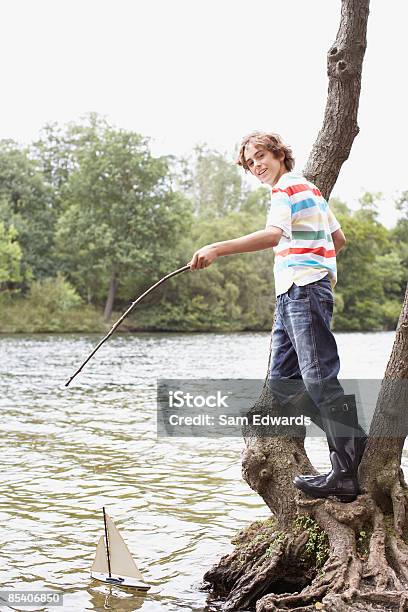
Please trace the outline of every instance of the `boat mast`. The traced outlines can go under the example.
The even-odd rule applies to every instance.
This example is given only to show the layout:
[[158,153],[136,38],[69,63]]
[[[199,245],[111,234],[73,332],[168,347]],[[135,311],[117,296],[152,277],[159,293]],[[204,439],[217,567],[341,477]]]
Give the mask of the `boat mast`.
[[107,524],[106,520],[105,507],[103,507],[104,524],[105,532],[106,549],[107,553],[108,568],[109,574],[109,578],[111,578],[111,572],[110,559],[109,546],[108,535]]

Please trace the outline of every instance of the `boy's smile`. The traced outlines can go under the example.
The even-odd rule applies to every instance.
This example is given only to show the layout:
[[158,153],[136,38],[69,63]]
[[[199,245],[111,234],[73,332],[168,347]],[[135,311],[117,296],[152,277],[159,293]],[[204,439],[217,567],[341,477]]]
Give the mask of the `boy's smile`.
[[287,172],[284,162],[284,153],[281,159],[275,157],[273,153],[260,145],[256,145],[249,141],[245,148],[245,159],[251,173],[259,179],[262,183],[274,186],[282,175]]

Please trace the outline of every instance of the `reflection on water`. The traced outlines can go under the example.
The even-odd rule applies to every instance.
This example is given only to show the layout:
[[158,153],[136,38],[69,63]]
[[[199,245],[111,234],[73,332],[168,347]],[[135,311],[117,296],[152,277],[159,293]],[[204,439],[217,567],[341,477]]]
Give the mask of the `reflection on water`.
[[[116,336],[105,345],[67,390],[63,385],[99,339],[95,336],[12,336],[0,338],[1,371],[0,386],[1,427],[0,576],[2,588],[53,589],[64,592],[64,611],[103,610],[127,611],[141,609],[145,612],[219,609],[218,603],[206,604],[207,594],[199,590],[202,575],[217,558],[231,549],[230,539],[238,528],[269,514],[261,499],[240,479],[241,439],[156,439],[155,395],[157,378],[264,378],[269,348],[269,334],[250,334],[145,334]],[[128,589],[107,586],[90,579],[89,573],[103,525],[101,508],[104,504],[114,519],[152,590],[145,595],[136,595]],[[395,334],[337,334],[342,363],[342,377],[382,377]],[[328,459],[323,439],[312,439],[306,445],[317,468],[327,468]],[[47,610],[37,606],[23,610]]]

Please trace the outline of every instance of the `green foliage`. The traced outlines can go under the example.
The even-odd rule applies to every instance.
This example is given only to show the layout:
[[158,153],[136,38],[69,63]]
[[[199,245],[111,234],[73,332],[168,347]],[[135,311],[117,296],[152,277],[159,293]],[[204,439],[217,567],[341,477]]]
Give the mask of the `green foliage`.
[[29,291],[28,297],[34,308],[46,308],[50,313],[62,311],[63,312],[82,305],[82,300],[72,285],[63,277],[59,272],[55,278],[49,278],[33,282]]
[[274,556],[282,543],[285,541],[285,534],[282,532],[278,532],[275,536],[273,540],[267,549],[265,553],[265,556],[270,558]]
[[[132,318],[137,329],[162,330],[233,331],[271,329],[273,308],[273,259],[271,250],[221,258],[208,269],[192,272],[170,281],[156,295],[149,304],[142,305]],[[235,237],[259,229],[264,221],[263,215],[254,216],[248,213],[233,212],[217,220],[200,220],[193,226],[190,236],[183,241],[184,252],[191,257],[194,251],[207,243]]]
[[153,158],[150,153],[147,140],[138,134],[115,129],[96,116],[90,116],[89,124],[72,126],[69,131],[69,138],[76,143],[73,155],[75,167],[69,176],[64,192],[64,209],[58,221],[56,237],[62,268],[75,284],[83,297],[98,303],[105,297],[110,279],[114,278],[120,288],[137,274],[143,274],[147,270],[167,271],[177,264],[173,244],[176,231],[185,232],[191,219],[188,200],[172,191],[167,160],[163,158]]
[[333,212],[337,218],[341,215],[346,216],[351,214],[351,211],[345,202],[342,201],[337,198],[332,197],[331,199],[330,197],[329,204],[330,208]]
[[308,539],[305,546],[306,555],[309,561],[318,569],[322,567],[328,558],[329,552],[329,542],[327,534],[319,526],[313,519],[307,516],[298,516],[294,522],[294,531],[297,532],[306,530],[308,535]]
[[101,316],[93,307],[84,305],[80,297],[72,286],[59,273],[56,278],[51,278],[34,281],[29,289],[28,295],[24,298],[20,297],[14,298],[7,292],[0,295],[0,333],[7,333],[23,332],[27,333],[42,332],[51,332],[100,331],[104,330]]
[[52,252],[57,212],[54,207],[52,190],[47,186],[41,173],[35,162],[30,159],[28,151],[20,148],[17,144],[9,140],[2,140],[0,144],[0,219],[8,230],[13,226],[17,232],[18,240],[22,253],[21,260],[21,280],[29,280],[31,276],[39,278],[49,275],[56,271],[56,266]]
[[364,194],[360,201],[362,207],[354,213],[341,212],[345,208],[333,207],[347,239],[346,247],[338,256],[338,273],[339,285],[335,292],[336,302],[334,321],[334,329],[348,331],[395,329],[401,306],[401,288],[405,280],[405,275],[400,254],[394,249],[389,231],[377,221],[377,202],[381,194]]
[[0,220],[0,288],[6,284],[15,283],[19,282],[21,279],[20,264],[22,255],[21,248],[16,239],[18,234],[13,226],[11,226],[7,229],[5,228],[4,223]]
[[240,204],[244,201],[246,192],[243,188],[242,177],[241,173],[231,160],[227,160],[223,155],[216,151],[210,150],[205,144],[195,147],[192,157],[184,162],[184,179],[183,184],[186,195],[192,199],[195,213],[197,217],[205,218],[220,217],[240,208]]
[[395,202],[396,208],[403,214],[403,218],[405,221],[408,217],[408,190],[405,190],[398,196]]
[[[27,149],[10,140],[0,141],[0,286],[2,293],[1,329],[28,331],[58,329],[98,330],[103,328],[99,314],[104,304],[109,315],[108,291],[117,313],[166,273],[187,263],[197,249],[209,243],[237,237],[263,228],[269,203],[269,190],[264,187],[252,191],[244,185],[242,171],[226,156],[203,145],[197,147],[189,159],[151,155],[148,139],[139,134],[114,128],[102,117],[91,113],[82,122],[62,127],[55,124],[45,126],[40,139]],[[210,268],[182,275],[161,286],[147,301],[142,303],[125,324],[129,330],[217,331],[270,330],[272,323],[274,300],[273,275],[273,254],[270,250],[221,258]],[[398,195],[397,206],[403,216],[391,232],[378,222],[378,211],[382,201],[382,193],[365,193],[360,199],[360,210],[352,212],[345,202],[333,198],[329,201],[347,237],[347,245],[338,258],[338,285],[335,291],[334,330],[378,330],[395,328],[408,279],[408,190]]]
[[356,548],[358,553],[363,559],[367,559],[369,553],[369,549],[370,541],[373,531],[372,526],[368,526],[358,532],[356,539]]
[[[256,215],[257,217],[262,216],[262,220],[265,221],[267,213],[269,209],[270,201],[270,191],[264,187],[262,187],[255,190],[245,193],[245,198],[242,202],[240,206],[241,211],[252,215]],[[264,224],[263,222],[261,228]]]
[[[402,302],[404,297],[405,291],[408,281],[408,218],[404,217],[399,219],[395,227],[390,231],[390,239],[393,245],[394,252],[399,256],[401,264],[401,279],[398,295],[399,301]],[[407,207],[404,206],[403,210],[405,216],[408,211],[408,204]],[[405,195],[408,199],[408,190]]]
[[64,189],[70,175],[76,169],[75,158],[76,141],[73,135],[75,128],[72,123],[68,129],[66,129],[55,123],[45,125],[41,133],[40,139],[34,143],[31,149],[31,157],[36,161],[37,165],[41,172],[45,182],[52,188],[54,199],[58,206],[62,204]]
[[276,527],[276,519],[272,517],[266,520],[261,520],[253,522],[244,529],[239,531],[230,542],[236,546],[237,562],[239,566],[243,565],[248,559],[253,557],[263,555],[267,557],[272,557],[280,546],[285,540],[285,535],[279,531],[275,531]]
[[376,222],[379,214],[378,209],[382,202],[383,196],[382,192],[365,192],[359,199],[360,206],[360,210],[355,213],[355,218],[359,218],[361,216],[362,219],[366,221]]

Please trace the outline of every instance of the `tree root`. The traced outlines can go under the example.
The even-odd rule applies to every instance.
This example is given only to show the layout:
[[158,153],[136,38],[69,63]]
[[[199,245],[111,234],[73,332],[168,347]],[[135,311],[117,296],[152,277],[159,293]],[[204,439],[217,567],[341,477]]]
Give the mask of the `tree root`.
[[250,607],[265,594],[275,589],[281,589],[282,585],[292,588],[300,584],[305,584],[312,579],[312,573],[308,573],[306,566],[299,570],[297,564],[293,565],[292,561],[298,558],[305,545],[308,538],[306,532],[299,533],[295,536],[277,531],[274,519],[263,522],[259,521],[253,524],[238,534],[234,541],[236,548],[232,553],[223,557],[217,565],[205,574],[204,579],[219,594],[228,594],[227,601],[224,606],[224,610],[235,610]]
[[[298,508],[301,515],[288,531],[277,531],[273,520],[255,523],[237,537],[235,550],[207,573],[205,577],[213,589],[227,596],[223,609],[228,612],[256,607],[256,612],[268,612],[282,610],[311,611],[320,609],[332,612],[355,611],[408,611],[408,547],[401,534],[405,527],[406,505],[405,492],[402,488],[394,491],[400,507],[397,530],[394,525],[394,515],[385,515],[369,495],[362,495],[353,503],[345,504],[332,500],[306,500],[299,495]],[[319,558],[322,562],[320,568],[315,566]],[[325,555],[317,548],[326,548]]]

